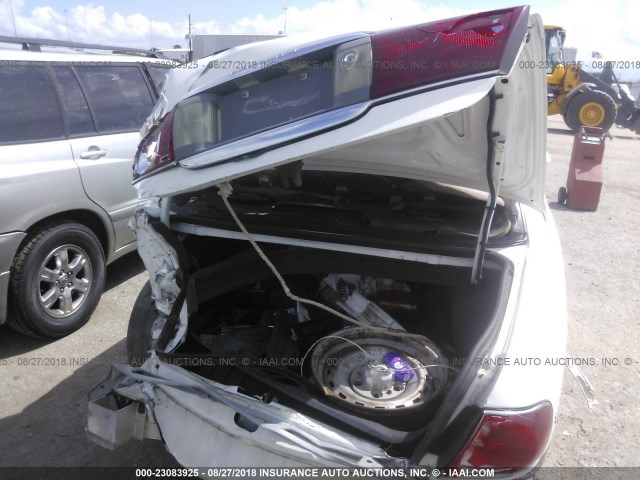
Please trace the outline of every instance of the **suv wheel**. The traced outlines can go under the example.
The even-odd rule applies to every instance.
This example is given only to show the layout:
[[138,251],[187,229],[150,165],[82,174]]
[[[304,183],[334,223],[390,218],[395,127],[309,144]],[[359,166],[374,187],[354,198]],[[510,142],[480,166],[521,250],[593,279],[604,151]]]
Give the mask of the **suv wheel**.
[[28,239],[14,259],[10,276],[10,297],[7,323],[16,330],[27,335],[44,338],[55,338],[64,336],[78,329],[88,321],[99,301],[104,287],[105,271],[105,262],[102,246],[93,232],[83,225],[70,221],[62,220],[45,224]]

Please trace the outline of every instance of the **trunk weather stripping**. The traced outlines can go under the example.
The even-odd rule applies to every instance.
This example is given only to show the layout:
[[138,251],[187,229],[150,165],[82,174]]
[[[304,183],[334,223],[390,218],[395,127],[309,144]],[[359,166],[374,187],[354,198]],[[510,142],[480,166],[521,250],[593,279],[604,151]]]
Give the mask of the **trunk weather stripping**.
[[496,95],[493,90],[489,93],[490,105],[487,126],[488,147],[487,156],[487,179],[489,190],[489,194],[478,236],[471,277],[471,282],[475,284],[479,283],[482,278],[482,271],[492,222],[496,207],[501,180],[504,152],[504,147],[505,139],[492,130],[495,107],[495,100],[503,97],[500,95]]

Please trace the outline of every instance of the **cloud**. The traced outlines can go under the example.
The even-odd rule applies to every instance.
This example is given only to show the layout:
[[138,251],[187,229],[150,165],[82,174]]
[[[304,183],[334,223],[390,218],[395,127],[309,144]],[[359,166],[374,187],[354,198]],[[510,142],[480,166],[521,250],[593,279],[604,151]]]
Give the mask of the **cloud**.
[[[161,11],[152,19],[141,14],[124,15],[118,12],[110,12],[108,7],[92,3],[80,4],[70,8],[66,13],[49,7],[38,7],[26,12],[24,0],[12,0],[17,35],[66,39],[68,21],[69,38],[76,41],[122,45],[142,48],[157,47],[171,47],[175,44],[185,45],[185,36],[188,31],[187,19],[169,22],[161,19]],[[538,10],[546,23],[561,25],[567,30],[566,46],[578,47],[578,59],[591,65],[591,51],[600,51],[606,60],[640,61],[640,30],[636,24],[640,14],[640,2],[633,3],[625,0],[608,0],[604,9],[601,0],[564,0]],[[445,3],[439,4],[414,0],[325,0],[307,8],[291,7],[286,10],[287,33],[320,32],[328,34],[360,30],[377,30],[445,18],[475,11],[479,8],[470,1],[468,7],[454,8]],[[212,20],[197,22],[193,25],[193,34],[276,34],[285,29],[285,11],[271,18],[257,13],[224,25]],[[0,35],[14,35],[9,0],[0,0]]]
[[[423,7],[421,2],[414,0],[398,0],[391,2],[384,0],[335,0],[320,2],[313,6],[306,8],[291,7],[287,9],[286,16],[287,34],[314,32],[320,32],[330,34],[355,31],[359,30],[370,31],[417,23],[459,15],[463,10],[443,6]],[[260,14],[250,17],[244,17],[230,26],[232,33],[241,34],[245,33],[256,34],[275,34],[284,30],[285,16],[284,12],[273,18],[266,18]]]
[[[18,36],[31,36],[66,40],[68,23],[69,38],[73,41],[122,45],[149,48],[153,36],[153,46],[160,47],[172,46],[176,43],[183,43],[189,27],[186,20],[175,22],[162,21],[159,16],[153,19],[140,14],[124,15],[118,12],[109,12],[108,7],[91,3],[77,5],[68,9],[66,13],[49,7],[38,7],[29,11],[25,10],[24,0],[12,0]],[[335,33],[359,30],[374,30],[450,16],[461,12],[445,7],[435,7],[423,8],[418,0],[398,0],[392,4],[383,0],[329,0],[307,8],[290,7],[286,12],[287,33],[320,32]],[[214,21],[194,22],[193,32],[197,34],[277,34],[284,29],[285,16],[283,12],[275,17],[266,17],[261,14],[243,17],[230,24],[222,25]],[[14,35],[8,0],[0,0],[0,35]]]
[[562,26],[567,32],[565,46],[578,48],[577,60],[582,61],[590,68],[592,63],[591,54],[593,50],[602,53],[604,60],[617,60],[640,63],[640,30],[637,26],[637,20],[640,16],[640,3],[623,0],[608,0],[605,8],[600,0],[569,0],[569,1],[539,10],[545,23]]
[[[150,48],[152,39],[154,46],[173,46],[176,42],[183,41],[188,29],[187,22],[172,23],[151,18],[141,14],[123,15],[118,12],[108,13],[105,6],[90,3],[77,5],[65,11],[57,11],[50,7],[37,7],[28,12],[24,11],[24,0],[12,0],[17,36],[48,38],[93,43],[113,44],[144,48]],[[2,0],[0,4],[0,35],[14,35],[9,0]]]

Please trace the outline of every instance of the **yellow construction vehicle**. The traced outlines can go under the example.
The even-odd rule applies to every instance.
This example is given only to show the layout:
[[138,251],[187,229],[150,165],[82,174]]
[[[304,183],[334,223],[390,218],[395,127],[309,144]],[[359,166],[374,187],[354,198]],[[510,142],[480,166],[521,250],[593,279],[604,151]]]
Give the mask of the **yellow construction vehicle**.
[[545,36],[547,56],[547,87],[548,115],[561,114],[568,127],[577,132],[583,126],[599,127],[607,131],[614,123],[623,128],[629,128],[640,134],[640,112],[626,86],[621,85],[614,73],[610,62],[603,62],[604,69],[598,77],[583,71],[579,62],[564,62],[562,48],[566,35],[565,31],[561,26],[545,26]]

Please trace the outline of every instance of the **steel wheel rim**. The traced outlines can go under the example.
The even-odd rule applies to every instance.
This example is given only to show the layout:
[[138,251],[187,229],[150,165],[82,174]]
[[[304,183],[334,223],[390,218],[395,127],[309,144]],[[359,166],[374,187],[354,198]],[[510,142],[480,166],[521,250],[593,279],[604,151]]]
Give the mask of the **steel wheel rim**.
[[587,126],[595,126],[600,124],[604,120],[605,116],[605,111],[604,107],[600,104],[596,102],[589,102],[583,106],[581,110],[579,115],[581,124]]
[[75,245],[63,245],[50,252],[42,263],[39,271],[38,286],[38,298],[40,306],[49,316],[60,319],[67,318],[79,310],[86,300],[91,288],[92,276],[92,266],[88,255],[83,249]]

